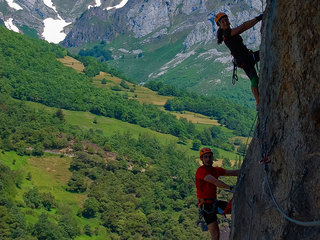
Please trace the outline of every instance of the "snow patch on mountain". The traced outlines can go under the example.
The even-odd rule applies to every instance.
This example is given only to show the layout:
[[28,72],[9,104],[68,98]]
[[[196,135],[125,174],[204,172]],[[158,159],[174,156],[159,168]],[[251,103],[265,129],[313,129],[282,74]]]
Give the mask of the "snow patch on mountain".
[[4,21],[5,26],[10,30],[17,32],[19,32],[18,26],[17,28],[13,23],[13,18],[9,18],[8,20]]
[[21,6],[14,2],[14,0],[6,0],[6,1],[9,6],[10,7],[16,10],[23,10],[23,8]]
[[63,31],[64,27],[72,23],[68,23],[63,19],[61,18],[51,0],[43,0],[44,4],[51,8],[56,12],[58,19],[48,18],[43,21],[44,23],[44,30],[42,34],[45,40],[49,42],[58,43],[63,40],[65,39],[66,35]]
[[122,0],[122,2],[119,2],[121,3],[112,7],[108,7],[104,9],[106,10],[115,9],[118,9],[124,7],[128,1],[129,0]]
[[101,0],[95,0],[95,4],[93,5],[89,5],[88,8],[89,9],[92,7],[97,7],[101,6]]

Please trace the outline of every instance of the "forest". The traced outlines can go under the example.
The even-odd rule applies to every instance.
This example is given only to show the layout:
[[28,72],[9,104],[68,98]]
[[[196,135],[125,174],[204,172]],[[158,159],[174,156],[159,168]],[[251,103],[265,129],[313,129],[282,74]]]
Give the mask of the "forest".
[[[83,130],[69,125],[65,122],[63,113],[59,110],[53,113],[30,108],[23,102],[11,99],[7,96],[1,95],[0,117],[1,125],[0,133],[1,139],[0,149],[4,152],[15,150],[20,156],[43,156],[45,149],[59,149],[64,148],[72,144],[75,154],[68,169],[73,173],[64,188],[71,193],[86,193],[87,197],[82,207],[75,212],[60,202],[56,201],[54,196],[49,192],[41,192],[36,186],[30,187],[25,187],[24,181],[31,181],[33,176],[21,169],[14,172],[0,162],[1,171],[0,184],[0,205],[2,209],[0,219],[1,228],[0,233],[1,239],[58,239],[73,239],[81,234],[94,235],[96,231],[86,224],[81,226],[79,219],[98,219],[100,224],[106,228],[106,236],[111,239],[187,239],[191,236],[199,238],[202,234],[195,224],[197,217],[197,210],[195,205],[194,174],[197,165],[193,157],[188,155],[176,143],[161,144],[156,138],[146,135],[140,135],[137,140],[128,134],[116,134],[109,138],[105,137],[99,131]],[[27,224],[25,215],[38,215],[38,221],[33,224]],[[104,155],[108,152],[116,152],[116,158],[106,163]],[[96,150],[83,147],[83,141],[93,143],[98,146]],[[15,196],[17,192],[24,190],[22,202],[16,201]],[[52,212],[56,212],[55,218],[52,218]]]
[[[88,112],[101,116],[113,118],[162,133],[170,134],[181,139],[187,138],[193,141],[193,149],[198,151],[201,145],[215,146],[228,150],[233,150],[227,136],[216,126],[199,130],[191,122],[184,119],[179,120],[173,115],[148,104],[142,104],[135,100],[129,99],[124,93],[93,87],[92,77],[102,70],[126,79],[120,72],[88,56],[76,56],[86,67],[85,73],[78,73],[74,70],[63,65],[55,59],[68,55],[67,51],[59,46],[11,32],[0,27],[0,155],[0,239],[7,239],[115,239],[197,239],[206,237],[196,224],[197,212],[194,184],[194,174],[198,164],[197,157],[186,151],[183,144],[175,142],[162,143],[153,136],[141,133],[137,138],[128,132],[114,134],[108,137],[101,131],[68,124],[63,109]],[[76,206],[62,200],[45,188],[38,187],[35,179],[40,177],[37,172],[28,172],[30,161],[42,161],[54,157],[53,150],[72,149],[72,156],[66,171],[71,174],[66,183],[58,186],[63,192],[83,197],[83,201]],[[214,118],[219,116],[214,108],[206,108],[205,103],[208,99],[187,93],[174,94],[178,101],[182,101],[185,109],[197,106],[187,104],[193,97],[201,112]],[[31,107],[29,102],[37,102],[50,107],[51,111]],[[171,111],[184,111],[174,107],[174,101],[167,101],[166,108]],[[232,111],[238,120],[247,112],[241,109]],[[220,199],[229,199],[231,195],[219,190]],[[173,95],[169,90],[163,91],[159,86],[159,94]],[[230,185],[235,184],[235,179],[224,179]],[[225,168],[232,168],[230,162],[224,161]],[[227,125],[224,117],[218,120]],[[61,160],[70,158],[61,154]],[[218,103],[225,104],[222,100],[215,99]],[[174,89],[169,86],[162,86],[168,89]],[[230,103],[230,109],[235,109]]]
[[[80,111],[89,111],[95,114],[118,119],[163,133],[167,133],[182,138],[200,142],[205,145],[213,145],[228,150],[232,148],[221,134],[216,134],[214,129],[211,131],[205,130],[198,132],[192,123],[184,119],[179,120],[174,116],[158,109],[155,105],[141,104],[137,101],[130,99],[120,92],[97,88],[92,85],[92,77],[102,71],[127,79],[120,72],[113,68],[109,68],[107,64],[98,62],[91,57],[77,57],[86,67],[83,75],[70,68],[64,66],[55,58],[65,56],[68,52],[61,47],[41,40],[20,36],[0,27],[2,37],[0,41],[0,49],[2,53],[0,60],[2,67],[0,71],[0,91],[17,99],[38,102],[52,107]],[[247,136],[251,125],[247,123],[252,121],[254,116],[252,111],[244,107],[235,105],[231,102],[218,98],[208,98],[177,90],[170,86],[156,84],[152,87],[153,82],[146,85],[164,95],[177,95],[166,103],[165,108],[171,111],[181,111],[186,110],[200,113],[217,119],[220,123],[233,130],[236,135]],[[165,91],[160,89],[174,89]],[[213,141],[218,137],[219,141]]]

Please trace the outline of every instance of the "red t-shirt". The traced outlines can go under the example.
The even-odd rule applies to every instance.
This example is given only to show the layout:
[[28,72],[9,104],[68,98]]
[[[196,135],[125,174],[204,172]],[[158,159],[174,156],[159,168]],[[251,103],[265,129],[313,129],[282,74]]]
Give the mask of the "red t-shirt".
[[195,176],[195,180],[197,191],[197,198],[200,199],[207,199],[216,198],[216,192],[217,188],[215,185],[208,182],[204,181],[205,176],[209,175],[209,174],[218,179],[220,175],[221,176],[225,175],[226,171],[226,169],[218,167],[208,167],[203,165],[197,169]]

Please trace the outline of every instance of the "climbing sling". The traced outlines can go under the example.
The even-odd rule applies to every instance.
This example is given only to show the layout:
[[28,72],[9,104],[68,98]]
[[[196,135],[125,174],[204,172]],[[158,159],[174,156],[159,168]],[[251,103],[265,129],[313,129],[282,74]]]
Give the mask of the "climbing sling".
[[[207,231],[208,229],[206,223],[205,224],[203,213],[208,214],[206,215],[214,214],[218,214],[222,215],[229,214],[231,213],[231,209],[233,197],[227,204],[225,208],[223,209],[216,205],[219,201],[216,199],[199,199],[198,202],[198,210],[199,220],[197,221],[197,225],[201,224],[202,231]],[[203,208],[205,203],[210,204],[212,204],[212,209],[213,210],[209,211]]]
[[234,59],[232,60],[233,66],[233,70],[232,81],[232,85],[235,85],[236,81],[238,81],[237,71],[237,67],[236,60]]

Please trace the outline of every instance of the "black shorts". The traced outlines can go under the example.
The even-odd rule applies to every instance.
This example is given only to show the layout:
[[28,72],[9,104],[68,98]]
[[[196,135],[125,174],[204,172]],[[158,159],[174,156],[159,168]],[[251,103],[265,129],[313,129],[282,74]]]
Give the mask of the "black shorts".
[[258,76],[255,67],[255,63],[260,62],[259,51],[255,51],[257,52],[252,52],[252,54],[251,54],[249,59],[249,57],[245,58],[248,60],[241,61],[237,60],[240,62],[244,62],[240,64],[239,63],[239,67],[243,69],[250,80],[251,80],[254,78],[258,78]]
[[209,224],[217,221],[217,215],[215,214],[222,214],[222,213],[225,209],[228,203],[229,202],[222,201],[218,201],[214,204],[215,203],[205,203],[201,206],[203,218],[208,226]]

